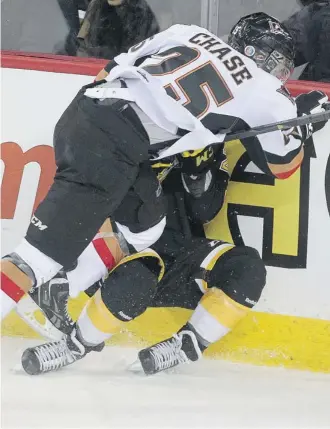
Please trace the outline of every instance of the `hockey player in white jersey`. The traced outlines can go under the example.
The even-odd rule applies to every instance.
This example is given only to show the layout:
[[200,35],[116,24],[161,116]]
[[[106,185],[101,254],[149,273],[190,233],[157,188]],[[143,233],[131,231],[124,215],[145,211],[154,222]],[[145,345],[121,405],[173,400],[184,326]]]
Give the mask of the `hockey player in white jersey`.
[[[53,186],[37,210],[24,240],[2,263],[2,316],[6,315],[26,292],[48,281],[63,267],[70,267],[83,252],[107,217],[112,217],[134,252],[149,246],[159,238],[165,225],[165,212],[161,189],[150,167],[148,149],[153,148],[158,159],[223,143],[224,136],[221,131],[229,128],[233,131],[297,116],[297,106],[282,87],[292,69],[294,51],[291,37],[276,20],[264,14],[255,14],[240,20],[231,33],[228,45],[201,27],[177,25],[134,47],[130,51],[115,58],[105,70],[109,73],[105,80],[83,88],[62,116],[55,129],[54,141],[57,169]],[[303,143],[313,130],[311,125],[286,132],[278,131],[244,142],[252,160],[261,170],[278,178],[288,177],[298,168],[303,158]],[[324,94],[314,93],[304,100],[304,113],[320,108],[325,99]],[[127,213],[127,200],[132,202],[131,210]]]
[[[212,159],[212,149],[206,147],[215,142],[221,145],[223,129],[236,130],[297,116],[297,105],[281,85],[290,75],[293,52],[292,41],[290,37],[277,21],[263,14],[255,14],[239,21],[230,34],[229,46],[205,30],[194,26],[176,26],[132,48],[130,52],[115,58],[101,74],[108,81],[99,83],[87,90],[86,95],[105,104],[114,97],[126,97],[125,109],[131,106],[137,114],[147,132],[157,159],[177,155],[182,162],[189,157],[194,159],[197,166],[201,158],[192,156],[197,152],[203,153],[203,157]],[[299,166],[303,157],[303,142],[313,131],[310,126],[283,133],[279,131],[244,142],[252,160],[264,172],[279,178],[289,177]],[[321,109],[326,97],[321,92],[313,92],[298,99],[298,106],[301,114]],[[182,174],[184,188],[194,188],[197,182],[206,188],[210,176],[203,174]],[[123,233],[130,241],[126,229],[120,228]]]

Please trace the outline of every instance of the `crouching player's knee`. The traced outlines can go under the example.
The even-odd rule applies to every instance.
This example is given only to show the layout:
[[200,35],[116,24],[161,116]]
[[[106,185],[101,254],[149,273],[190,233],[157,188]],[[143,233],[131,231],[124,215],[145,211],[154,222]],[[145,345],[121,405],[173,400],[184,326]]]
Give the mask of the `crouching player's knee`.
[[103,283],[101,287],[89,301],[83,311],[78,320],[78,327],[82,336],[86,342],[93,344],[97,344],[109,338],[120,330],[124,322],[127,322],[139,316],[148,308],[155,294],[157,285],[164,273],[164,265],[162,260],[158,254],[151,249],[147,249],[134,255],[125,257],[110,273]]
[[203,296],[191,318],[189,323],[195,330],[206,347],[210,344],[220,339],[236,326],[249,312],[252,307],[258,302],[266,282],[266,271],[265,266],[258,252],[254,249],[246,246],[234,247],[228,246],[221,254],[207,271],[206,277],[207,281],[206,283],[207,287]]
[[266,268],[257,250],[247,246],[241,246],[239,247],[234,247],[222,255],[210,273],[211,286],[213,283],[218,288],[237,304],[251,309],[258,301],[266,282]]
[[143,313],[150,305],[156,291],[157,284],[164,274],[164,265],[162,260],[156,252],[150,249],[146,250],[124,258],[110,274],[105,281],[101,289],[102,300],[111,313],[120,320],[127,321],[134,319]]

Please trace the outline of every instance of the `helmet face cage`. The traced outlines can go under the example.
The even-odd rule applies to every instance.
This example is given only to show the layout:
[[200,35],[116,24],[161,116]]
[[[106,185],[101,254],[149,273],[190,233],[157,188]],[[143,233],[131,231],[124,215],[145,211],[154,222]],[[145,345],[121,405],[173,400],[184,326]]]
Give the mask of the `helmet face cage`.
[[251,58],[257,65],[260,68],[272,75],[276,77],[284,83],[288,80],[293,71],[294,67],[293,61],[289,59],[282,54],[276,50],[263,50],[255,46],[249,45],[244,48],[244,55]]
[[254,61],[258,67],[262,69],[281,80],[282,82],[286,82],[290,76],[294,68],[294,44],[292,38],[285,28],[275,19],[261,12],[244,17],[239,20],[230,33],[228,41],[229,45]]

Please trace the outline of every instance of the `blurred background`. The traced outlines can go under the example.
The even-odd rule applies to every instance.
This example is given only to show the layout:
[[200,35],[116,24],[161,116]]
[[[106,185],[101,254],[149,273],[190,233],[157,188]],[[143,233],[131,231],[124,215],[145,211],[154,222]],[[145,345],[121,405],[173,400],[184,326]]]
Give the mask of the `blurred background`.
[[[1,0],[2,14],[2,50],[13,50],[48,53],[56,53],[61,50],[70,31],[79,29],[79,19],[83,18],[88,7],[92,1],[86,0]],[[289,17],[298,7],[296,0],[222,0],[218,1],[208,0],[145,0],[159,23],[161,31],[176,23],[196,24],[206,27],[218,35],[226,35],[234,23],[242,16],[255,11],[264,11],[281,19]],[[126,0],[122,3],[138,4],[143,2]],[[97,3],[108,3],[106,0]],[[114,8],[119,6],[109,6]]]
[[[34,53],[67,55],[80,57],[111,58],[148,37],[177,23],[196,24],[206,28],[225,39],[232,26],[240,17],[256,11],[264,11],[284,22],[303,7],[302,3],[319,3],[328,8],[328,26],[326,31],[329,44],[328,56],[330,51],[330,0],[317,1],[277,0],[1,0],[1,49]],[[319,50],[317,41],[309,42],[309,47],[305,46],[313,31],[305,29],[319,9],[308,4],[308,14],[301,17],[292,24],[294,33],[297,37],[297,46],[304,39],[303,53],[296,66],[315,60],[315,50]],[[322,71],[319,78],[311,74],[310,79],[324,80],[324,72]],[[294,76],[302,70],[301,66]],[[318,20],[315,27],[320,25]]]

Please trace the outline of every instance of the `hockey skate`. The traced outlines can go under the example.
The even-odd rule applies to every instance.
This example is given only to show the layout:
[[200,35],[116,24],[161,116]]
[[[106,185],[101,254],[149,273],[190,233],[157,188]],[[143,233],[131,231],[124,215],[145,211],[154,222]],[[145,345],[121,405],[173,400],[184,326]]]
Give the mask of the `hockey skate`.
[[81,340],[78,329],[74,328],[70,334],[59,341],[47,343],[31,348],[26,349],[23,353],[21,360],[24,371],[30,375],[37,375],[48,372],[57,370],[73,363],[85,357],[89,352],[94,351],[101,352],[105,346],[104,342],[96,346],[88,346]]
[[180,364],[185,364],[194,362],[201,358],[202,352],[206,349],[199,342],[193,330],[189,328],[189,325],[186,325],[176,334],[171,337],[148,348],[141,350],[138,355],[138,359],[130,368],[131,371],[138,372],[142,369],[146,375],[151,375],[174,367]]
[[56,328],[64,334],[69,335],[74,327],[74,322],[68,312],[69,284],[65,272],[59,272],[55,277],[29,293],[30,296],[33,300],[40,308],[44,313],[46,317],[52,324]]

